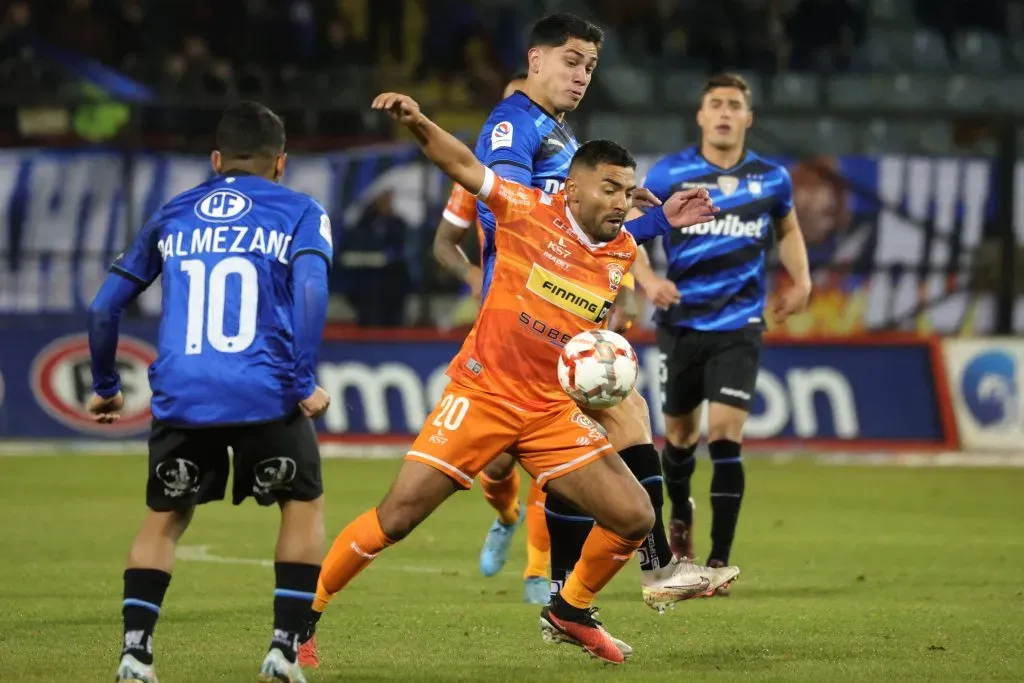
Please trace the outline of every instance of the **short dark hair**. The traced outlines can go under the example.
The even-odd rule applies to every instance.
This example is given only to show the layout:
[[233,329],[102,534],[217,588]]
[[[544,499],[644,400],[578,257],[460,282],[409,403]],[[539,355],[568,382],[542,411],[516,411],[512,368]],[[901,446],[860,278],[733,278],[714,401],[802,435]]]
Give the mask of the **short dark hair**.
[[604,33],[602,29],[593,23],[575,15],[567,13],[556,13],[544,17],[535,23],[531,31],[528,47],[559,47],[574,38],[600,46],[603,41]]
[[283,120],[267,107],[256,102],[241,102],[230,107],[223,113],[216,131],[216,148],[225,158],[243,160],[258,158],[270,158],[282,153],[285,146],[285,132]]
[[711,76],[706,82],[701,92],[701,100],[712,90],[718,88],[737,88],[744,96],[749,106],[752,101],[752,91],[749,84],[743,76],[735,73],[720,73]]
[[573,157],[570,166],[570,173],[574,167],[584,165],[592,170],[600,165],[604,164],[635,169],[637,165],[635,160],[627,149],[615,142],[603,139],[589,141],[580,146]]

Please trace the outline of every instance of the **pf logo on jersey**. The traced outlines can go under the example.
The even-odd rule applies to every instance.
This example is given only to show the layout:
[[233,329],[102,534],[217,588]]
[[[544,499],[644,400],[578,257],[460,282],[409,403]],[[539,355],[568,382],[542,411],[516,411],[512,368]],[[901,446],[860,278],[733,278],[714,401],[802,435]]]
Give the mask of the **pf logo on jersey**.
[[511,123],[507,121],[502,121],[494,126],[491,135],[491,145],[492,151],[502,148],[511,148],[513,140],[513,127]]
[[617,292],[621,285],[622,280],[624,276],[624,269],[617,263],[612,263],[607,266],[609,282],[609,288],[612,293]]
[[116,366],[121,378],[125,404],[120,420],[108,425],[97,424],[85,408],[92,394],[92,381],[88,337],[84,333],[60,338],[47,345],[36,357],[30,369],[31,386],[36,402],[53,418],[64,425],[79,432],[115,437],[140,433],[149,426],[151,393],[147,375],[148,366],[157,359],[157,352],[152,346],[133,337],[122,335],[119,340],[116,362]]
[[208,222],[221,223],[236,220],[250,211],[253,205],[252,200],[245,195],[237,191],[229,189],[216,189],[208,194],[195,205],[195,213],[197,217]]

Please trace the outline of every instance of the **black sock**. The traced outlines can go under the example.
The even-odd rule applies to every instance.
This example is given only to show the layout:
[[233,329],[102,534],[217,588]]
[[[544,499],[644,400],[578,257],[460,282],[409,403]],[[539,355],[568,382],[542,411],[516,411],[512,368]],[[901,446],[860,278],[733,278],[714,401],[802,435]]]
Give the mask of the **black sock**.
[[710,457],[714,468],[711,485],[712,529],[711,528],[712,547],[707,561],[718,560],[727,565],[728,563],[745,486],[745,477],[741,457],[741,444],[727,440],[716,440],[709,444]]
[[553,495],[548,495],[545,504],[546,520],[550,538],[551,558],[551,595],[557,595],[580,557],[584,543],[594,524],[593,519],[570,504]]
[[124,627],[122,655],[129,654],[144,664],[152,664],[153,660],[152,638],[163,600],[171,578],[169,573],[155,569],[131,568],[124,571],[124,597],[122,610]]
[[274,593],[274,629],[270,648],[279,648],[290,662],[296,660],[300,635],[305,627],[311,611],[311,606],[316,594],[316,588],[321,566],[312,564],[275,562],[276,587]]
[[656,569],[669,565],[672,555],[665,529],[662,513],[664,502],[664,495],[662,471],[657,450],[653,444],[642,444],[622,450],[620,454],[624,462],[646,490],[651,500],[655,515],[655,524],[650,533],[638,550],[641,567],[644,571]]
[[667,441],[662,454],[662,461],[665,483],[672,506],[671,518],[679,520],[688,525],[692,524],[693,518],[693,512],[689,500],[691,496],[690,482],[696,466],[696,444],[683,448],[679,448]]

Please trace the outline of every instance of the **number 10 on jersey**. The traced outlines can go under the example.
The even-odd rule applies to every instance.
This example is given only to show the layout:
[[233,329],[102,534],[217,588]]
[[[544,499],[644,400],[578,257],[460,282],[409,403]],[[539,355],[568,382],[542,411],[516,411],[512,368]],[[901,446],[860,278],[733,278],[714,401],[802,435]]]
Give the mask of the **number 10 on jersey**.
[[[247,349],[255,340],[259,293],[257,269],[251,262],[241,257],[230,257],[216,263],[207,273],[206,263],[198,259],[187,259],[180,262],[181,271],[188,277],[188,292],[185,355],[202,354],[206,341],[214,350],[224,353],[238,353]],[[239,294],[232,303],[237,306],[238,329],[234,335],[225,335],[224,328],[227,300],[228,276],[237,276],[240,284]]]

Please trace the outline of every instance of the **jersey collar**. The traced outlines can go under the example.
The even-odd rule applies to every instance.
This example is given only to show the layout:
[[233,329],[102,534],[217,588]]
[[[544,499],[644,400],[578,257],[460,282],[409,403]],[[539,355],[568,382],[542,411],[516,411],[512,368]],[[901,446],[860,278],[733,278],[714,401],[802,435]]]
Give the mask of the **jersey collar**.
[[581,243],[591,251],[603,248],[609,243],[605,242],[596,243],[585,233],[576,220],[567,204],[565,212],[574,234]]
[[748,160],[749,152],[745,147],[742,151],[742,153],[737,163],[729,168],[721,167],[709,161],[703,154],[700,145],[695,148],[697,156],[716,171],[718,172],[727,173],[740,167]]

